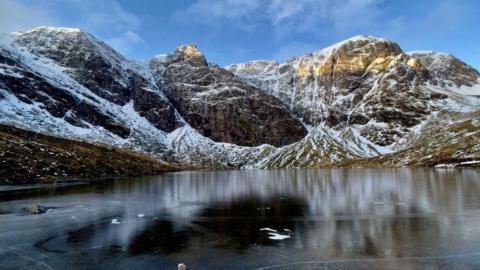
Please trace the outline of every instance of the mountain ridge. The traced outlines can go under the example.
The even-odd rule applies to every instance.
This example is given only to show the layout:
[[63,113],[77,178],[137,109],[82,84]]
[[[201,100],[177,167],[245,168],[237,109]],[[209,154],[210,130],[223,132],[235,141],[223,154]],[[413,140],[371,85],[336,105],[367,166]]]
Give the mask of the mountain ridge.
[[476,70],[452,56],[433,53],[405,53],[395,42],[368,36],[356,36],[323,49],[281,63],[265,60],[253,61],[224,68],[208,62],[203,54],[193,45],[182,45],[170,54],[154,56],[147,64],[140,64],[126,58],[95,37],[78,29],[42,27],[24,32],[16,32],[8,40],[4,38],[0,46],[0,123],[36,130],[50,135],[109,144],[147,153],[152,156],[185,164],[192,167],[215,168],[272,168],[324,166],[349,159],[375,156],[397,151],[439,114],[463,112],[467,113],[479,108],[480,100],[464,95],[462,91],[477,91],[480,87],[480,75]]

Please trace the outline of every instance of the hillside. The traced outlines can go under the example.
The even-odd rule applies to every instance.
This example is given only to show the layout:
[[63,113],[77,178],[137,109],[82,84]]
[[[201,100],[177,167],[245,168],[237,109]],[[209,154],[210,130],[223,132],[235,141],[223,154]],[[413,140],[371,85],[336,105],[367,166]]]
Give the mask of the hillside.
[[420,136],[414,138],[405,148],[393,153],[370,158],[356,159],[332,165],[334,166],[345,167],[390,167],[413,166],[420,166],[444,168],[455,167],[480,167],[480,110],[472,113],[464,113],[442,116],[425,126]]
[[140,153],[133,152],[108,145],[98,145],[72,140],[58,138],[8,126],[0,125],[0,184],[22,184],[62,179],[97,178],[102,177],[150,175],[181,169],[173,164],[166,163]]

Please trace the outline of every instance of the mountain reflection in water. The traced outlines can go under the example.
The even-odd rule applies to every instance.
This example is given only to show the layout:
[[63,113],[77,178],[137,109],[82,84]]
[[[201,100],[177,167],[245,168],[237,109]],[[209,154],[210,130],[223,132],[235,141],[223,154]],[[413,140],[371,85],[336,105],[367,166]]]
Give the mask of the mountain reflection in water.
[[[182,261],[192,265],[192,269],[251,269],[272,266],[264,269],[356,269],[398,269],[421,269],[426,266],[442,269],[454,265],[460,269],[475,269],[480,263],[477,253],[480,249],[480,195],[480,172],[473,170],[389,169],[375,170],[334,170],[286,170],[264,171],[259,170],[182,172],[138,179],[128,179],[92,185],[72,186],[0,193],[0,240],[3,244],[0,250],[0,264],[5,263],[15,269],[14,263],[22,264],[23,258],[9,248],[20,250],[53,266],[62,266],[74,258],[78,269],[113,269],[137,267],[144,269],[174,269],[175,263]],[[33,216],[22,214],[21,208],[35,203],[55,208],[42,215]],[[285,239],[277,240],[271,235],[281,235]],[[92,258],[103,257],[92,265]],[[84,259],[78,259],[78,252],[84,254]]]

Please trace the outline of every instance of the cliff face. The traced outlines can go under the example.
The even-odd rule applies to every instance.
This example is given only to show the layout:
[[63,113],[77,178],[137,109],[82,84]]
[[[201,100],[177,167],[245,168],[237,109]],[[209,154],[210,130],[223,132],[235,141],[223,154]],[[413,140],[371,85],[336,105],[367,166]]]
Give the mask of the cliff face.
[[154,77],[186,122],[199,131],[205,136],[219,142],[226,142],[244,146],[255,146],[263,144],[270,144],[274,146],[281,146],[295,142],[303,138],[306,134],[306,130],[300,121],[291,115],[287,107],[282,104],[278,99],[245,82],[228,71],[218,66],[208,64],[203,55],[192,45],[178,47],[174,53],[168,55],[162,59],[155,59],[151,61],[150,66],[154,71]]
[[[99,126],[124,139],[128,138],[131,131],[129,126],[116,119],[113,112],[99,108],[99,98],[109,103],[110,107],[123,107],[130,103],[137,114],[145,118],[154,126],[164,132],[171,132],[185,121],[204,135],[216,141],[248,146],[254,146],[266,143],[276,146],[280,146],[298,141],[307,134],[303,126],[280,101],[248,84],[229,72],[217,66],[209,65],[203,55],[193,46],[179,47],[174,53],[167,55],[165,64],[154,60],[151,63],[152,68],[158,71],[156,64],[165,65],[164,73],[155,72],[155,78],[149,69],[126,59],[102,42],[92,36],[77,29],[53,28],[40,27],[30,31],[15,33],[13,37],[13,44],[27,50],[30,54],[51,60],[58,67],[81,88],[85,89],[84,93],[72,93],[68,89],[71,85],[54,85],[41,76],[36,76],[27,66],[22,65],[22,76],[28,76],[28,80],[19,81],[12,77],[4,76],[5,87],[18,98],[28,102],[34,100],[43,104],[53,116],[63,119],[72,125],[83,128],[89,125]],[[20,64],[5,53],[3,62],[13,65]],[[176,119],[176,108],[184,119]]]
[[[1,37],[0,48],[0,123],[28,129],[66,138],[111,144],[142,151],[174,161],[184,162],[192,166],[215,167],[237,167],[253,163],[263,155],[267,155],[273,147],[293,143],[303,138],[307,133],[302,123],[277,99],[263,92],[218,66],[208,64],[204,56],[192,47],[184,46],[168,56],[169,65],[165,68],[156,58],[152,60],[151,69],[147,64],[130,61],[93,36],[78,29],[40,27],[32,30]],[[202,95],[215,101],[205,106]],[[254,149],[241,146],[257,146],[261,144],[269,144]]]

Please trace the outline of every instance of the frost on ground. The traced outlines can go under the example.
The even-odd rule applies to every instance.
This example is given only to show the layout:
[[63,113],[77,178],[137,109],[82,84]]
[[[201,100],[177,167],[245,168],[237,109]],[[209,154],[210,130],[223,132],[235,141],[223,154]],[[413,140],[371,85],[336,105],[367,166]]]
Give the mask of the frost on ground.
[[435,168],[454,168],[460,166],[464,166],[480,164],[480,161],[478,160],[473,160],[471,161],[466,161],[457,163],[443,164],[439,164],[435,165]]

